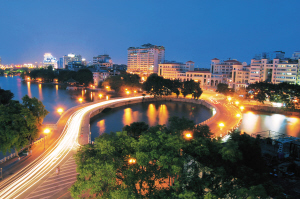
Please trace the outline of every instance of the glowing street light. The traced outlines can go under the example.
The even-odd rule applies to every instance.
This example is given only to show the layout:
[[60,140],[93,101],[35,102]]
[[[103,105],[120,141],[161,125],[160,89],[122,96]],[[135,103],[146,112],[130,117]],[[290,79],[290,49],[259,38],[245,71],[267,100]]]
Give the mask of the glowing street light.
[[101,94],[99,94],[100,99],[101,99],[103,95]]
[[236,117],[240,117],[242,115],[238,114],[237,113]]
[[136,163],[136,159],[134,158],[130,158],[128,161],[129,164],[135,164]]
[[241,106],[240,109],[243,110],[245,109],[244,106]]
[[50,130],[49,129],[45,129],[44,132],[45,136],[44,137],[44,151],[45,149],[45,141],[47,134],[51,133],[50,132]]
[[78,99],[80,103],[84,101],[82,100],[84,99],[80,98]]
[[188,131],[188,132],[185,133],[184,136],[185,139],[188,140],[192,139],[193,137],[192,133]]
[[239,101],[236,101],[235,104],[238,105],[239,103]]
[[221,127],[224,127],[225,126],[224,123],[219,123],[220,128]]
[[126,91],[127,96],[129,94],[131,93],[128,91]]
[[230,97],[227,98],[230,102],[232,98]]
[[107,100],[109,100],[109,96],[107,94],[106,99]]
[[61,108],[58,108],[57,111],[59,114],[63,114],[62,113],[64,110]]
[[134,94],[135,93],[138,91],[134,90]]
[[106,86],[106,89],[109,89],[109,86]]

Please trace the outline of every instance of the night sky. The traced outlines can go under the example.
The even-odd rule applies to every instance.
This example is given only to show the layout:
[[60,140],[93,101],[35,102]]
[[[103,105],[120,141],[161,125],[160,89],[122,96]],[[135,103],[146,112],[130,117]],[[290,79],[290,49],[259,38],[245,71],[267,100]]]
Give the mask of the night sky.
[[80,54],[89,61],[94,56],[105,53],[110,55],[114,63],[121,64],[127,64],[127,47],[136,47],[146,43],[151,43],[157,45],[162,45],[166,48],[165,59],[185,62],[192,59],[197,67],[209,67],[210,59],[214,58],[225,59],[230,58],[249,63],[254,54],[267,51],[281,50],[286,52],[286,56],[290,56],[295,51],[300,51],[300,26],[299,13],[300,1],[258,0],[197,0],[193,1],[161,0],[139,0],[135,1],[129,0],[112,1],[88,0],[9,0],[0,0],[0,57],[2,57],[2,64],[18,64],[38,62],[42,61],[44,53],[49,52],[58,58],[69,53]]

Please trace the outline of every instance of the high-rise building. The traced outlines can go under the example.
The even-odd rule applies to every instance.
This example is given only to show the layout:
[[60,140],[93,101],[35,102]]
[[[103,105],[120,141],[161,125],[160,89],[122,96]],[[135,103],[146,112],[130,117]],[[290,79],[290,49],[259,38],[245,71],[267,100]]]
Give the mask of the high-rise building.
[[70,53],[70,54],[63,56],[63,68],[67,68],[65,67],[69,65],[69,62],[74,62],[74,61],[78,63],[79,61],[81,64],[82,60],[82,56],[80,55],[75,55],[74,53]]
[[[297,60],[300,59],[300,51],[295,51],[292,56],[291,59]],[[1,58],[0,57],[0,59],[1,59]]]
[[286,59],[288,60],[274,59],[273,60],[267,59],[263,59],[259,60],[255,59],[253,59],[252,58],[250,68],[251,66],[250,73],[250,83],[261,82],[268,82],[276,84],[279,83],[284,82],[296,84],[300,84],[300,77],[297,76],[298,71],[300,67],[300,59],[296,60]]
[[255,55],[254,58],[255,59],[259,60],[264,59],[271,59],[269,60],[276,59],[284,59],[285,55],[285,52],[281,51],[273,51],[269,52],[263,52]]
[[162,46],[158,46],[154,45],[147,43],[149,44],[145,44],[140,47],[129,47],[128,50],[128,57],[127,72],[132,73],[138,74],[141,76],[148,76],[152,73],[157,73],[158,71],[158,66],[159,64],[164,62],[165,56],[165,48]]
[[57,62],[55,57],[53,57],[51,53],[46,53],[44,54],[43,67],[47,67],[51,65],[53,68],[57,69]]
[[103,55],[98,55],[97,57],[93,57],[93,65],[95,65],[99,70],[102,69],[108,69],[112,68],[113,64],[112,59],[108,56],[110,55],[105,54]]

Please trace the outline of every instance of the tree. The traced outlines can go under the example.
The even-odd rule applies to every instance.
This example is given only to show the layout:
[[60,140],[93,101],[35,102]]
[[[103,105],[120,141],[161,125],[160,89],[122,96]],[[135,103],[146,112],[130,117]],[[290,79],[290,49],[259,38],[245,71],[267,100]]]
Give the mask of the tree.
[[89,84],[93,83],[93,73],[88,69],[85,68],[83,69],[78,70],[74,79],[85,86],[89,86]]
[[5,105],[9,103],[10,101],[14,96],[14,94],[9,90],[5,90],[0,88],[0,104],[4,104]]
[[223,83],[219,83],[217,86],[217,88],[216,92],[217,92],[227,95],[229,91],[228,84]]
[[139,84],[140,78],[138,75],[134,74],[125,73],[117,76],[111,76],[106,79],[103,83],[103,87],[110,86],[110,88],[116,91],[117,92],[124,92],[125,90],[125,89],[133,91],[136,90],[138,90],[141,86],[140,82]]
[[152,73],[143,84],[143,88],[147,93],[151,95],[158,96],[163,95],[165,90],[164,83],[165,82],[163,77],[159,76],[155,73]]
[[41,101],[40,101],[36,98],[35,97],[31,98],[27,95],[26,95],[22,98],[23,102],[23,106],[29,110],[33,115],[36,119],[36,126],[39,127],[42,125],[43,121],[43,120],[49,112],[45,109],[45,107]]
[[[124,132],[120,132],[100,135],[96,140],[94,145],[83,146],[76,155],[77,170],[79,174],[75,183],[70,190],[73,198],[91,197],[104,198],[256,198],[277,197],[281,194],[269,180],[266,167],[261,156],[259,140],[238,132],[234,133],[226,144],[217,139],[212,139],[210,129],[205,125],[195,126],[193,122],[186,119],[175,117],[170,122],[170,128],[159,125],[151,127],[135,139]],[[184,139],[182,132],[188,130],[193,134],[193,139]]]
[[200,89],[200,84],[198,82],[194,82],[194,80],[189,80],[191,81],[186,81],[183,83],[183,87],[181,93],[182,91],[182,93],[185,98],[188,94],[192,94],[193,98],[195,99],[200,97],[203,92],[201,88]]
[[18,151],[23,147],[27,146],[31,142],[29,141],[38,137],[38,128],[36,124],[36,117],[32,113],[32,112],[17,101],[11,101],[9,106],[0,105],[0,150],[5,153],[11,149],[15,149],[16,154],[18,157]]
[[148,130],[149,126],[149,125],[144,122],[134,122],[130,124],[130,125],[131,126],[127,125],[123,127],[123,131],[126,131],[128,135],[132,137],[137,138],[144,132]]

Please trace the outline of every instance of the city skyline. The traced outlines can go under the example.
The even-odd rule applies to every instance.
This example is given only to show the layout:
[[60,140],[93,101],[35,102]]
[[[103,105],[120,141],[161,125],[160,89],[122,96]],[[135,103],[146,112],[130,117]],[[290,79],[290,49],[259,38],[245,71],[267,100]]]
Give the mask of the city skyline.
[[[80,54],[89,61],[95,56],[106,53],[110,55],[117,64],[127,64],[127,48],[148,43],[164,46],[166,50],[165,59],[180,61],[191,60],[195,62],[195,67],[204,67],[209,68],[210,60],[215,57],[225,60],[229,58],[249,62],[257,53],[280,50],[284,51],[288,57],[295,51],[299,50],[300,42],[297,38],[297,33],[300,28],[293,19],[297,13],[298,1],[290,1],[283,3],[279,3],[271,1],[254,1],[243,3],[237,1],[225,2],[216,1],[204,2],[192,1],[188,4],[179,1],[171,2],[160,2],[156,1],[146,2],[133,1],[129,2],[117,1],[103,3],[99,2],[88,2],[74,1],[70,2],[50,1],[33,1],[17,3],[9,2],[2,3],[3,10],[0,14],[0,25],[5,31],[0,32],[0,41],[3,47],[0,51],[2,59],[2,64],[17,64],[42,61],[43,54],[49,52],[55,57],[59,58],[69,53]],[[267,13],[266,9],[275,11]]]

